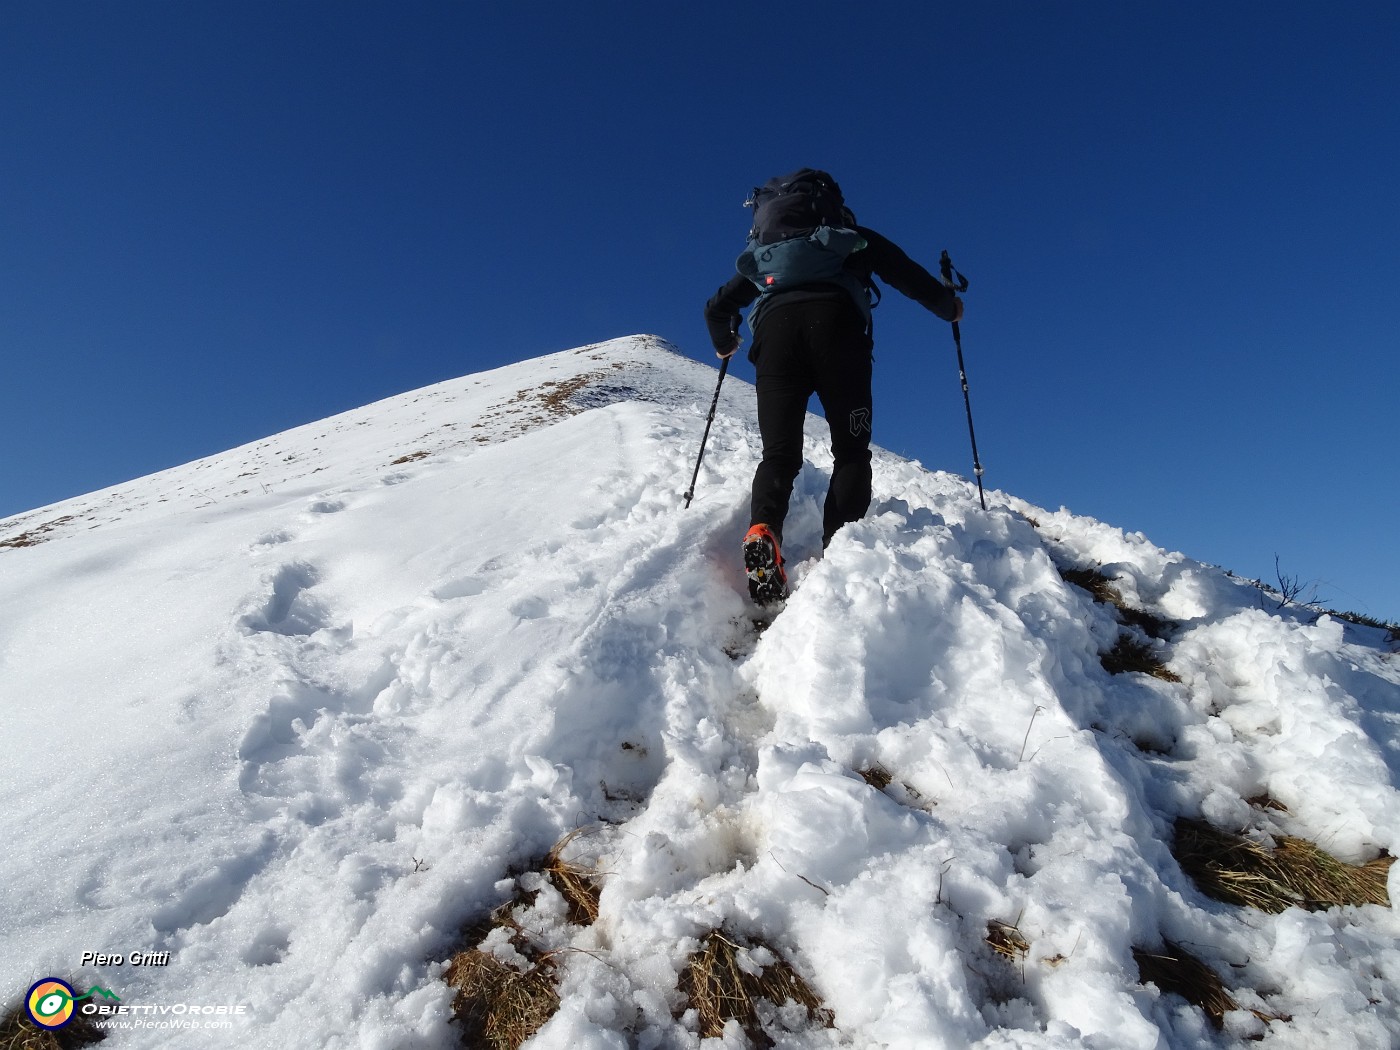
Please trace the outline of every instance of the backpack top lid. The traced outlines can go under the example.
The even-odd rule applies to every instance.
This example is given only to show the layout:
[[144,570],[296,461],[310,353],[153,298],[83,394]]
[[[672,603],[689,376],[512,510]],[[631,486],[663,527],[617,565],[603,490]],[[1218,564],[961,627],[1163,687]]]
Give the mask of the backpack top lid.
[[820,169],[802,168],[790,174],[769,179],[762,187],[756,187],[746,204],[754,209],[754,221],[749,237],[762,246],[797,237],[807,237],[820,227],[850,228],[855,226],[855,217],[846,205],[841,191],[835,179]]

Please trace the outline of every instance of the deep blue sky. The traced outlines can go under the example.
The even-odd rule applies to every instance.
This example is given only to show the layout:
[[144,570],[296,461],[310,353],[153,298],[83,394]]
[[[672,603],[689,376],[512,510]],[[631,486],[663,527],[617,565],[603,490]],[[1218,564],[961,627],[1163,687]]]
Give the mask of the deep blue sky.
[[[963,335],[986,482],[1037,503],[1092,515],[1243,575],[1273,577],[1275,556],[1334,606],[1400,619],[1400,575],[1394,558],[1400,270],[1400,8],[1393,3],[1062,3],[552,4],[9,0],[0,9],[0,516],[162,469],[422,384],[610,337],[651,331],[710,361],[699,307],[730,272],[747,227],[746,191],[767,177],[808,163],[834,172],[858,215],[932,268],[944,247],[972,280]],[[876,441],[931,466],[969,473],[971,456],[948,326],[891,291],[877,312]]]

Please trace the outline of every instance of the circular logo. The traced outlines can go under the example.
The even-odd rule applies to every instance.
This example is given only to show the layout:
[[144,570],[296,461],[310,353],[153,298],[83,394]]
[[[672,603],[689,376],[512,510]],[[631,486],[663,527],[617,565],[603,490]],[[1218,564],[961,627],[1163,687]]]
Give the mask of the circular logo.
[[73,988],[63,980],[50,977],[36,982],[31,988],[26,999],[26,1006],[30,1019],[39,1027],[52,1030],[64,1027],[73,1019],[75,994]]

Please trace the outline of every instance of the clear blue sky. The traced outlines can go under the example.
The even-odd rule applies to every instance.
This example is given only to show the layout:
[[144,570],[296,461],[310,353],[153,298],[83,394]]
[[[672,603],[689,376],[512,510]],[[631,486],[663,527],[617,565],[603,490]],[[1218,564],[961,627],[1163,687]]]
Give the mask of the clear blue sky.
[[[162,469],[422,384],[610,337],[651,331],[710,361],[699,307],[730,272],[749,220],[740,203],[755,182],[805,164],[830,169],[860,217],[932,268],[944,247],[972,280],[963,335],[986,482],[1034,502],[1092,515],[1243,575],[1273,577],[1275,556],[1335,606],[1400,619],[1400,576],[1394,554],[1400,373],[1400,7],[1392,3],[1045,3],[571,4],[7,0],[0,16],[0,516]],[[876,441],[931,466],[969,473],[971,458],[948,326],[890,291],[877,315]]]

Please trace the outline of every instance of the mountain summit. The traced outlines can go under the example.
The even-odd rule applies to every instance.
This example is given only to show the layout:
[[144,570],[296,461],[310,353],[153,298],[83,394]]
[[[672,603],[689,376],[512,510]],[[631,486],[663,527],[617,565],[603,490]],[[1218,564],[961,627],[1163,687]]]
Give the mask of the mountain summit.
[[196,1043],[245,1047],[448,1047],[510,1028],[492,989],[534,996],[512,1016],[532,1047],[1171,1047],[1236,1045],[1382,1047],[1400,1042],[1400,881],[1389,861],[1400,846],[1400,666],[1386,632],[1293,607],[1219,570],[1092,520],[989,492],[986,513],[968,482],[876,450],[871,511],[820,552],[825,425],[815,420],[785,535],[793,594],[776,618],[748,606],[737,556],[758,445],[751,386],[727,380],[692,507],[681,508],[716,374],[647,336],[571,350],[415,391],[181,467],[0,523],[0,801],[10,844],[0,865],[0,987],[12,1007],[44,976],[111,989],[128,1011],[104,1017],[112,1048]]

